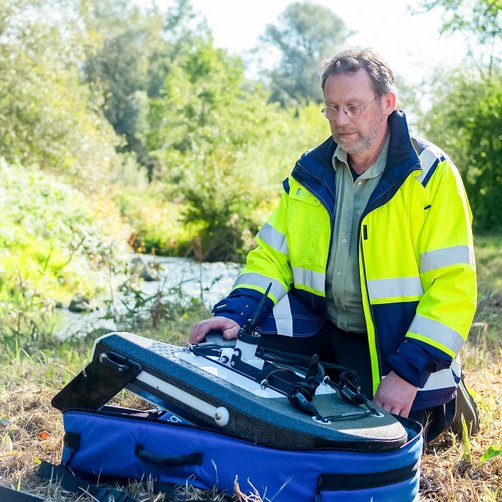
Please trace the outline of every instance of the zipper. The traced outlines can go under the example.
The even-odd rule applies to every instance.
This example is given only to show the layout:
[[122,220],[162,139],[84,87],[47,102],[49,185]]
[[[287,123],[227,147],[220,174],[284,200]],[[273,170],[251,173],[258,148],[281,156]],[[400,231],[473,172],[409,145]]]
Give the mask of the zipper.
[[[368,289],[367,276],[366,269],[363,246],[362,240],[369,240],[368,239],[367,224],[363,224],[362,239],[359,246],[364,276],[365,288],[365,293],[368,304],[368,308],[372,323],[373,327],[373,344],[375,349],[376,357],[376,369],[380,380],[381,357],[380,353],[380,349],[378,343],[376,325],[370,300]],[[373,372],[373,367],[372,368],[371,374],[372,380],[372,392],[374,393],[376,389]],[[370,360],[373,366],[373,359],[371,353],[371,346],[370,348]],[[370,345],[370,340],[368,335],[368,342]]]
[[[381,360],[381,356],[378,341],[376,325],[369,296],[365,261],[363,247],[363,241],[368,241],[368,228],[367,224],[362,224],[365,217],[370,213],[383,205],[376,204],[376,202],[386,195],[389,191],[393,189],[394,185],[393,183],[371,203],[371,208],[366,207],[361,216],[359,224],[358,237],[359,246],[364,275],[366,295],[368,303],[369,312],[370,314],[374,332],[374,345],[377,358],[378,372],[380,376]],[[409,177],[417,170],[416,167],[421,165],[417,163],[414,167],[402,181],[400,185],[401,187]],[[362,240],[361,237],[361,225],[362,227]],[[373,370],[372,372],[372,384],[373,382]],[[371,350],[370,352],[370,361],[371,359]]]

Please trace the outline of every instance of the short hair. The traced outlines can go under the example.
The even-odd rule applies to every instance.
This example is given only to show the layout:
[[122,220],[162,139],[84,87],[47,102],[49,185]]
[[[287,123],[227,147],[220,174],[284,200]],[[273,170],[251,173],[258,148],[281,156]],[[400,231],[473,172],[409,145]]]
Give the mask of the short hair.
[[375,52],[369,49],[351,49],[339,53],[326,61],[324,65],[324,70],[321,79],[321,86],[324,91],[326,81],[329,76],[350,73],[354,73],[362,69],[366,70],[371,80],[375,92],[379,97],[391,92],[397,95],[397,91],[394,74],[388,64]]

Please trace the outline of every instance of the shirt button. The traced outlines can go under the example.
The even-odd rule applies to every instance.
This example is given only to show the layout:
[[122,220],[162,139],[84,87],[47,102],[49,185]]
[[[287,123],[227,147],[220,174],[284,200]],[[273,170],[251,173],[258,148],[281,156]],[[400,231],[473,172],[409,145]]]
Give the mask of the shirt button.
[[358,181],[357,182],[357,186],[361,186],[362,185],[362,181],[360,180]]
[[346,240],[348,239],[344,238],[340,241],[344,244],[348,241]]
[[342,275],[342,271],[340,270],[338,271],[337,272],[338,275]]

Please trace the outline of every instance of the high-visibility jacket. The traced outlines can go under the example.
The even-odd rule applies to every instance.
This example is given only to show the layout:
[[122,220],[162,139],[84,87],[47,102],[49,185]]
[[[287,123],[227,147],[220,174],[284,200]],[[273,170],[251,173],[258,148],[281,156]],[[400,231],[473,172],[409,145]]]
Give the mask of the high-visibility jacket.
[[[471,224],[472,216],[461,178],[454,164],[438,147],[418,137],[410,137],[404,114],[396,110],[389,118],[390,136],[386,167],[379,183],[372,194],[359,222],[358,257],[363,307],[367,327],[374,394],[382,377],[392,370],[419,389],[412,412],[445,403],[454,397],[460,374],[457,354],[466,340],[475,311],[477,291]],[[268,285],[272,283],[259,328],[262,332],[293,336],[310,336],[318,332],[327,317],[325,279],[334,220],[335,196],[335,173],[331,162],[337,145],[330,137],[323,144],[301,156],[285,183],[279,205],[257,235],[257,247],[248,254],[246,265],[238,277],[229,296],[214,306],[213,313],[236,320],[241,325],[252,316]]]

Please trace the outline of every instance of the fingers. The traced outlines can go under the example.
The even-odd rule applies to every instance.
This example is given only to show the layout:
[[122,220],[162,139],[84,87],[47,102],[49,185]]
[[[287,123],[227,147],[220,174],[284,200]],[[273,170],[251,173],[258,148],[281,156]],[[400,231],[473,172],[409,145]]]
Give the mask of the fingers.
[[198,343],[202,341],[210,330],[220,331],[225,339],[231,339],[236,337],[240,327],[235,321],[224,317],[217,316],[212,318],[201,321],[195,324],[192,328],[189,338],[189,343]]
[[223,336],[226,339],[232,339],[237,337],[240,327],[237,323],[236,325],[222,330]]
[[382,402],[375,399],[374,402],[376,405],[382,408],[390,413],[407,418],[409,414],[410,408],[409,406],[405,406],[401,405],[391,402]]
[[380,383],[374,398],[374,403],[392,414],[404,417],[408,417],[418,389],[401,378],[393,372],[390,372]]
[[395,415],[404,417],[406,418],[408,414],[402,409],[397,407],[394,407],[390,409],[389,412]]
[[388,412],[396,415],[400,415],[402,410],[401,411],[401,407],[397,406],[396,403],[395,403],[391,401],[387,402],[375,398],[374,403]]
[[211,323],[212,319],[201,321],[195,324],[192,328],[189,338],[189,343],[193,343],[192,344],[200,342],[204,339],[207,333],[212,329],[217,329],[211,327]]
[[375,396],[374,400],[373,401],[376,405],[382,408],[390,413],[401,416],[404,411],[403,407],[398,403],[394,402],[394,401],[389,399],[385,401]]

